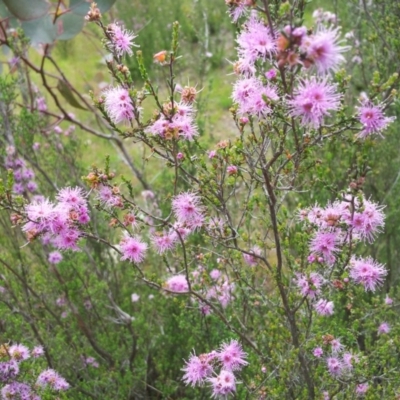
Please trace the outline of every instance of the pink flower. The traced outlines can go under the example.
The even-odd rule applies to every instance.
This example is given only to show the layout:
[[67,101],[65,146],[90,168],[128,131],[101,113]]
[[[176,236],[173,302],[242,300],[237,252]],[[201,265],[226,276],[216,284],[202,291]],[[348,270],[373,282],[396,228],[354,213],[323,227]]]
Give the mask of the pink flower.
[[25,346],[21,344],[17,344],[11,346],[8,351],[12,359],[18,362],[28,359],[30,355],[29,349]]
[[118,86],[118,87],[108,89],[104,93],[105,98],[104,102],[105,110],[107,114],[113,123],[117,124],[124,121],[129,121],[135,117],[134,109],[133,104],[128,91],[124,88]]
[[307,58],[313,62],[317,70],[321,74],[326,74],[332,71],[336,71],[345,60],[342,53],[347,51],[351,47],[347,46],[340,46],[341,41],[339,41],[340,32],[339,28],[327,28],[320,26],[316,33],[303,41],[303,49],[305,50]]
[[125,54],[132,56],[133,53],[131,48],[132,46],[139,47],[132,42],[137,36],[127,30],[123,29],[122,27],[117,24],[111,24],[108,28],[109,36],[110,34],[111,39],[108,43],[110,47],[118,56],[122,56]]
[[313,350],[313,355],[318,358],[319,358],[323,355],[323,351],[321,347],[318,347]]
[[178,236],[176,232],[172,231],[173,232],[165,233],[155,233],[155,234],[151,236],[151,240],[152,244],[155,248],[158,254],[162,254],[174,248],[179,240]]
[[370,101],[364,101],[359,108],[357,107],[358,114],[358,118],[363,127],[362,131],[358,134],[358,138],[364,139],[369,136],[375,134],[383,137],[381,132],[385,130],[391,122],[392,123],[395,119],[395,117],[385,117],[382,104],[375,105]]
[[218,358],[221,362],[223,366],[223,369],[230,371],[239,370],[249,362],[245,361],[246,354],[243,350],[241,344],[235,340],[231,340],[230,344],[223,343],[220,350],[217,355]]
[[358,210],[354,214],[351,224],[353,226],[354,232],[360,235],[361,239],[366,240],[371,243],[374,239],[375,234],[381,232],[381,229],[384,225],[384,220],[385,216],[382,210],[385,207],[364,199]]
[[361,383],[363,384],[358,384],[356,387],[356,394],[357,396],[361,396],[365,395],[368,390],[369,386],[368,383]]
[[300,290],[302,296],[307,296],[312,299],[321,292],[320,289],[323,283],[323,277],[319,274],[314,272],[308,277],[299,273],[295,281],[296,285]]
[[139,263],[143,261],[145,256],[146,251],[148,247],[147,243],[142,242],[140,238],[127,236],[122,239],[120,243],[121,251],[123,255],[120,260],[128,260],[135,263]]
[[275,69],[272,69],[268,70],[265,74],[266,78],[269,80],[274,80],[277,76],[277,71]]
[[342,345],[338,339],[333,339],[330,343],[332,349],[332,353],[335,354],[336,354],[344,349],[344,345]]
[[43,355],[44,355],[44,350],[42,346],[35,346],[31,352],[31,356],[34,358],[37,358]]
[[329,372],[332,376],[340,376],[343,370],[343,366],[340,360],[336,357],[328,357],[326,361]]
[[250,266],[252,266],[252,267],[257,265],[259,261],[259,258],[256,256],[261,256],[262,252],[262,250],[257,246],[253,246],[252,249],[249,250],[249,253],[254,253],[252,254],[243,253],[243,257],[246,263]]
[[238,169],[237,167],[233,165],[229,165],[227,168],[227,171],[228,175],[236,175],[238,173]]
[[213,397],[226,396],[235,392],[236,390],[236,382],[234,374],[232,372],[225,370],[221,370],[220,374],[216,377],[208,379],[212,386],[212,391],[213,389],[212,395]]
[[52,251],[48,256],[48,261],[52,264],[57,264],[62,261],[63,258],[61,254],[57,251]]
[[389,324],[385,322],[382,322],[378,328],[378,333],[379,335],[383,334],[387,334],[389,333],[391,329]]
[[385,300],[385,304],[387,305],[391,305],[393,304],[393,300],[387,295],[386,294]]
[[215,281],[221,276],[221,272],[218,270],[217,269],[213,269],[210,273],[210,277]]
[[66,204],[74,208],[84,205],[87,203],[85,198],[84,198],[82,189],[78,187],[73,188],[69,187],[67,187],[60,190],[57,195],[56,198],[60,203]]
[[246,113],[260,117],[271,113],[271,109],[264,99],[265,98],[275,101],[279,98],[278,96],[277,89],[272,85],[264,86],[260,80],[254,77],[242,78],[235,83],[232,95],[233,101],[239,105],[238,114],[244,114]]
[[189,286],[185,275],[177,275],[172,277],[171,277],[166,281],[165,286],[167,289],[173,292],[180,293],[184,293],[188,292],[189,288]]
[[38,376],[36,384],[41,387],[49,387],[54,390],[58,391],[62,391],[66,390],[70,387],[69,386],[68,382],[55,371],[51,369],[48,369],[44,371]]
[[333,314],[334,304],[332,301],[324,300],[325,299],[320,299],[314,306],[315,309],[318,314],[324,316],[329,316]]
[[253,17],[247,22],[245,29],[240,34],[237,39],[237,42],[239,46],[238,51],[239,57],[245,60],[250,64],[254,64],[259,59],[264,60],[277,52],[276,44],[274,39],[271,35],[270,27],[266,26],[264,22],[263,22]]
[[383,277],[386,276],[387,272],[383,265],[379,264],[370,257],[365,259],[361,258],[353,258],[350,263],[350,276],[355,282],[363,285],[366,291],[375,291],[377,287],[383,282]]
[[330,111],[334,111],[339,109],[341,95],[336,92],[336,85],[328,82],[327,78],[321,79],[313,77],[305,80],[295,89],[293,98],[288,101],[290,115],[296,118],[301,118],[301,125],[307,127],[311,127],[315,129],[319,128],[324,122],[324,117],[330,116]]
[[338,251],[337,245],[338,241],[337,235],[333,232],[322,232],[318,231],[315,235],[310,244],[310,250],[315,253],[322,255],[325,261],[329,264],[333,264],[335,260],[334,253]]
[[177,219],[179,223],[183,224],[187,224],[191,225],[192,223],[197,221],[198,219],[203,220],[202,211],[203,211],[200,203],[201,201],[199,196],[193,193],[186,192],[175,196],[172,202],[172,208]]
[[210,150],[208,153],[208,158],[210,159],[214,158],[217,154],[215,150]]
[[189,384],[194,387],[197,383],[203,383],[206,378],[212,375],[213,372],[212,359],[208,354],[202,354],[199,356],[192,354],[189,359],[186,363],[185,367],[182,369],[185,373],[182,379],[187,386]]

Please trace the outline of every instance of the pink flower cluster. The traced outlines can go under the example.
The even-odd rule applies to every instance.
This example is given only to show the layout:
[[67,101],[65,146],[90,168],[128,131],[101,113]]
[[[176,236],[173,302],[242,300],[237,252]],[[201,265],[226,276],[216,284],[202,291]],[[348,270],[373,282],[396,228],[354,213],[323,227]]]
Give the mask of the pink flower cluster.
[[26,193],[33,193],[37,191],[38,186],[34,179],[35,178],[35,174],[33,170],[27,167],[25,160],[17,155],[16,149],[12,146],[8,146],[6,149],[6,156],[4,164],[5,168],[13,170],[14,181],[13,192],[19,195],[22,195]]
[[69,386],[68,382],[55,371],[52,369],[48,369],[44,371],[38,376],[36,383],[37,385],[44,388],[47,387],[55,391],[63,391],[68,390]]
[[277,45],[275,39],[271,34],[270,27],[265,25],[265,23],[252,16],[247,22],[244,28],[237,38],[239,59],[238,64],[238,68],[241,73],[245,75],[254,75],[256,70],[255,65],[256,61],[261,60],[265,61],[272,58],[272,57],[277,51]]
[[186,102],[181,102],[177,103],[174,103],[174,108],[170,103],[164,106],[164,113],[161,113],[156,121],[146,129],[146,132],[155,135],[157,135],[166,140],[177,139],[182,138],[191,141],[194,137],[198,135],[198,129],[195,123],[194,116],[195,118],[195,112],[193,107],[194,106]]
[[31,240],[40,235],[48,242],[49,242],[59,249],[64,250],[79,250],[77,243],[81,235],[81,226],[87,224],[90,220],[87,200],[84,196],[82,189],[67,187],[59,191],[57,197],[57,203],[52,203],[47,199],[43,198],[28,204],[25,208],[26,215],[28,222],[23,226],[23,230],[27,233],[28,239]]
[[234,85],[232,96],[233,101],[239,105],[238,112],[241,115],[248,113],[255,116],[262,117],[272,112],[272,110],[269,104],[279,99],[276,87],[270,84],[264,85],[257,77],[241,78]]
[[379,233],[384,225],[384,214],[381,209],[384,208],[369,200],[353,198],[354,199],[347,199],[329,204],[326,208],[322,208],[317,205],[309,209],[300,211],[300,219],[312,225],[317,230],[310,244],[310,249],[312,253],[309,260],[332,265],[336,259],[335,255],[340,249],[344,245],[350,240],[350,232],[353,239],[372,242],[376,234]]
[[[204,266],[198,266],[196,270],[192,272],[190,276],[192,285],[202,286],[201,291],[207,300],[216,300],[225,309],[232,300],[232,294],[235,287],[234,283],[230,282],[227,276],[216,269],[212,270],[209,274],[212,284],[206,283],[210,280],[205,279],[206,272]],[[187,279],[185,275],[180,274],[168,278],[165,284],[165,288],[176,293],[186,293],[189,291],[189,287]],[[203,314],[210,314],[210,309],[208,305],[201,304],[200,309]]]
[[[18,381],[20,370],[20,365],[28,359],[41,357],[45,352],[41,346],[34,347],[31,351],[25,345],[17,344],[10,346],[4,344],[1,345],[2,357],[4,361],[0,362],[0,382],[4,384],[0,392],[2,399],[22,399],[39,400],[42,398],[37,394],[39,387],[49,386],[53,391],[66,391],[69,387],[67,381],[54,371],[50,370],[43,371],[38,377],[35,385],[28,382],[22,382]],[[25,371],[23,378],[26,379],[28,378]]]
[[[354,367],[353,364],[359,362],[359,358],[351,353],[345,351],[345,346],[337,339],[331,337],[327,340],[324,343],[327,348],[326,350],[331,353],[325,358],[325,360],[328,371],[332,376],[337,378],[342,376],[346,374],[350,375]],[[321,358],[324,353],[323,349],[320,347],[318,347],[313,350],[313,355],[318,358]]]
[[183,377],[184,382],[188,385],[195,386],[207,382],[211,385],[212,393],[212,397],[219,398],[223,398],[236,392],[236,378],[234,373],[240,370],[249,363],[245,360],[246,354],[237,340],[231,340],[230,343],[223,343],[219,350],[197,356],[192,354],[183,369],[185,373]]

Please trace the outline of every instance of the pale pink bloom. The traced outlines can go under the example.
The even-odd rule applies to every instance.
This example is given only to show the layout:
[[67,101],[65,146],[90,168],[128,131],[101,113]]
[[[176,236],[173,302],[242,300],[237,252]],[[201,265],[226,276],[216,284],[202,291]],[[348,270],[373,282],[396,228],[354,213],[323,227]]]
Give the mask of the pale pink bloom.
[[190,224],[196,221],[200,217],[201,220],[203,218],[202,214],[203,210],[201,206],[201,200],[199,196],[194,193],[189,192],[185,192],[178,195],[173,198],[172,204],[172,208],[177,219],[179,223],[186,224]]
[[366,291],[375,291],[377,287],[383,283],[384,278],[387,274],[387,270],[380,264],[375,261],[370,257],[365,259],[361,258],[352,258],[350,265],[350,276],[355,282],[363,285]]
[[329,83],[327,78],[319,79],[321,78],[312,77],[301,82],[294,92],[293,98],[288,101],[289,107],[289,114],[293,117],[302,119],[300,123],[302,126],[309,127],[316,129],[323,125],[325,117],[331,116],[331,111],[339,110],[341,95],[337,93],[337,88],[335,84]]
[[273,37],[272,38],[270,27],[266,26],[264,22],[253,17],[248,20],[244,30],[239,35],[237,39],[239,57],[245,60],[251,64],[253,64],[259,59],[265,60],[275,54],[277,50],[276,43]]
[[330,343],[332,351],[333,354],[337,354],[337,353],[342,351],[344,349],[344,345],[342,345],[338,339],[333,339]]
[[126,122],[129,121],[135,117],[134,107],[128,91],[127,89],[118,86],[118,87],[107,89],[103,94],[105,99],[104,100],[105,111],[113,123],[117,124],[124,121]]
[[166,289],[167,289],[173,292],[179,293],[183,293],[188,292],[189,288],[189,286],[185,275],[177,275],[175,276],[171,277],[166,281],[165,285]]
[[333,264],[335,260],[334,254],[340,249],[337,247],[338,243],[338,239],[337,235],[333,232],[324,232],[318,231],[315,235],[310,244],[310,249],[312,252],[322,256],[325,262],[329,264]]
[[189,359],[186,363],[185,367],[182,369],[185,373],[182,379],[187,386],[189,384],[194,387],[197,383],[204,383],[205,379],[211,376],[213,372],[212,359],[208,354],[202,354],[198,356],[192,354]]
[[357,212],[354,213],[354,217],[351,223],[354,229],[354,232],[360,235],[361,239],[366,240],[371,243],[374,239],[376,233],[380,233],[384,226],[384,222],[385,216],[382,210],[384,207],[377,204],[369,200],[364,199],[362,205]]
[[318,314],[324,316],[329,316],[333,314],[334,304],[332,301],[324,300],[325,299],[320,299],[314,306],[315,309]]
[[131,48],[132,46],[139,47],[132,41],[138,36],[123,28],[118,24],[114,23],[108,27],[108,32],[111,38],[111,39],[108,43],[110,48],[119,56],[127,54],[132,57],[133,52]]
[[356,394],[357,396],[361,396],[365,395],[368,390],[369,386],[369,384],[367,383],[361,383],[363,384],[358,384],[356,387]]
[[235,83],[232,94],[233,101],[239,105],[238,112],[241,115],[246,113],[260,117],[264,116],[271,113],[272,109],[266,102],[264,98],[272,100],[271,102],[275,101],[279,98],[277,88],[270,84],[264,86],[260,80],[254,77],[244,78],[240,79]]
[[227,343],[223,343],[217,355],[223,366],[223,369],[230,371],[241,370],[243,366],[247,365],[249,363],[245,359],[247,355],[243,350],[241,344],[236,340],[231,340],[229,344]]
[[8,351],[12,359],[18,362],[28,359],[30,355],[29,349],[25,346],[21,344],[17,344],[11,346]]
[[215,281],[221,276],[221,272],[218,270],[217,269],[213,269],[210,273],[210,277]]
[[210,159],[214,158],[217,154],[215,150],[210,150],[208,153],[208,158]]
[[387,305],[391,305],[393,304],[393,300],[387,295],[386,294],[385,300],[385,304]]
[[313,350],[313,355],[318,358],[319,358],[323,355],[323,351],[321,347],[318,347]]
[[266,78],[270,80],[274,80],[277,76],[277,71],[275,69],[272,69],[268,70],[265,74]]
[[139,263],[143,261],[148,247],[147,243],[142,242],[140,238],[134,237],[125,236],[120,242],[120,246],[122,254],[121,260],[128,260],[135,263]]
[[344,353],[342,357],[343,366],[349,370],[350,370],[353,368],[352,361],[355,360],[357,361],[357,358],[352,355],[354,354],[348,353]]
[[173,249],[176,245],[179,240],[178,235],[173,231],[166,233],[155,233],[155,234],[151,236],[151,241],[158,254],[162,254]]
[[321,291],[320,289],[324,281],[323,277],[319,273],[312,272],[308,278],[306,275],[298,274],[295,281],[296,285],[300,290],[302,296],[307,296],[312,299],[319,295]]
[[46,112],[47,110],[47,106],[46,101],[44,97],[39,97],[36,99],[36,103],[38,111],[42,112]]
[[340,34],[340,28],[326,28],[321,26],[317,29],[316,33],[304,40],[302,49],[306,52],[307,58],[313,62],[317,70],[321,74],[326,74],[332,71],[337,71],[345,59],[342,53],[346,52],[351,47],[347,46],[341,46],[340,43],[343,42],[339,40]]
[[236,382],[234,374],[232,372],[225,370],[221,370],[220,374],[217,377],[209,378],[208,379],[212,386],[212,397],[216,398],[222,396],[226,396],[235,392],[236,390]]
[[387,334],[389,333],[391,329],[389,324],[385,322],[382,322],[378,328],[378,333],[379,335],[383,334]]
[[253,253],[251,254],[243,253],[243,257],[246,263],[250,266],[252,266],[252,267],[257,265],[260,259],[256,256],[261,256],[262,252],[262,250],[257,246],[253,246],[249,251],[249,253]]
[[233,165],[230,165],[227,167],[227,171],[228,175],[236,175],[238,171],[238,170],[237,166]]
[[47,369],[40,374],[37,379],[36,384],[41,387],[49,387],[54,390],[57,391],[63,391],[68,389],[70,385],[69,386],[68,382],[55,371],[51,369]]
[[52,251],[48,256],[48,261],[52,264],[57,264],[62,261],[63,258],[60,252],[56,251]]
[[37,346],[33,348],[31,352],[31,356],[34,358],[37,358],[43,355],[44,355],[44,350],[42,346]]
[[360,107],[357,107],[358,114],[358,118],[363,127],[362,131],[356,137],[364,139],[369,136],[374,135],[378,135],[383,137],[382,133],[395,119],[395,117],[385,117],[383,110],[383,104],[374,105],[371,101],[367,100],[367,101],[362,102]]
[[329,372],[332,376],[340,376],[343,371],[343,365],[339,358],[335,357],[328,357],[326,361]]

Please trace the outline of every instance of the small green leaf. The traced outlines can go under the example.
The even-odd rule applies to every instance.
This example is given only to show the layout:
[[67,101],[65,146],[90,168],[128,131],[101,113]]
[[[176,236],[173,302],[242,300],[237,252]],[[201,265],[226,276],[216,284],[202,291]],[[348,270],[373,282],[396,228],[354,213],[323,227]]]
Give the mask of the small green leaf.
[[65,82],[59,80],[57,86],[57,87],[61,94],[68,103],[73,107],[85,110],[87,109],[81,105],[76,99],[73,93]]

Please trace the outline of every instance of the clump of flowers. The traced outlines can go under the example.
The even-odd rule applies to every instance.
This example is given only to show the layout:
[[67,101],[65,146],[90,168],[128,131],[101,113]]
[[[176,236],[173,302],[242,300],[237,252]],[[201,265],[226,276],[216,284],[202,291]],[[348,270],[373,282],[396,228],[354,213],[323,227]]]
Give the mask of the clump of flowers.
[[195,112],[192,104],[183,101],[178,103],[166,103],[163,107],[163,112],[159,114],[157,118],[146,130],[146,132],[160,137],[166,140],[178,139],[182,138],[191,141],[198,135],[198,129],[195,120]]
[[232,340],[228,343],[223,343],[219,349],[199,356],[192,354],[183,369],[184,373],[183,379],[186,384],[192,386],[201,385],[205,383],[209,383],[212,390],[212,397],[219,398],[223,398],[236,392],[236,385],[237,383],[235,373],[239,371],[249,363],[245,360],[246,354],[243,350],[241,345],[237,340]]
[[23,158],[18,156],[15,146],[7,146],[6,150],[6,154],[4,165],[7,169],[11,169],[13,172],[14,183],[13,188],[13,193],[20,195],[25,195],[31,193],[35,193],[39,187],[35,181],[35,174],[33,170],[29,168],[26,162]]
[[66,380],[53,370],[45,370],[40,373],[35,382],[32,382],[30,374],[20,374],[20,365],[28,363],[30,358],[38,358],[44,355],[44,350],[40,345],[30,350],[25,345],[17,344],[10,346],[7,343],[0,345],[0,382],[2,383],[1,396],[2,399],[21,399],[40,400],[41,390],[47,387],[53,392],[66,391],[70,386]]
[[67,187],[59,191],[56,198],[58,202],[54,203],[47,199],[43,198],[32,202],[25,207],[27,221],[23,227],[23,231],[27,234],[28,240],[32,241],[39,236],[45,237],[47,242],[62,250],[70,250],[79,251],[77,243],[82,234],[81,227],[90,221],[88,205],[82,189],[77,187],[73,188]]

